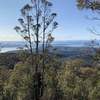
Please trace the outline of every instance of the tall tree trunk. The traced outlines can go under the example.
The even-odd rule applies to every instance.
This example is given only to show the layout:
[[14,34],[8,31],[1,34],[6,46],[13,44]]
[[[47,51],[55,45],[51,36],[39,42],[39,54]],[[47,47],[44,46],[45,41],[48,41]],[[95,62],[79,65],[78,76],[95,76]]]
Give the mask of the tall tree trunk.
[[36,10],[36,23],[37,27],[36,32],[36,60],[35,73],[35,84],[36,82],[35,87],[35,100],[40,100],[40,90],[39,86],[40,88],[39,80],[40,82],[39,77],[39,72],[38,71],[39,67],[38,69],[39,65],[39,0],[37,1]]
[[30,50],[31,58],[31,62],[33,68],[33,51],[31,38],[30,29],[30,19],[29,18],[30,16],[28,14],[27,18],[28,16],[27,20],[28,24],[28,30],[29,42]]

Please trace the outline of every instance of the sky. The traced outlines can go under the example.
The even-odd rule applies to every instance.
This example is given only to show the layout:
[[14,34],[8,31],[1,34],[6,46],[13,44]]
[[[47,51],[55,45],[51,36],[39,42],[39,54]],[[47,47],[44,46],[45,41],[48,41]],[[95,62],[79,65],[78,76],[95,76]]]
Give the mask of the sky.
[[[53,35],[57,41],[60,40],[58,41],[77,40],[84,40],[99,39],[100,37],[97,36],[91,33],[88,29],[92,27],[93,26],[95,26],[96,22],[89,20],[85,17],[87,16],[91,17],[93,12],[85,10],[82,11],[77,8],[76,3],[77,5],[76,0],[50,0],[53,1],[53,10],[55,13],[56,11],[58,15],[56,19],[58,21],[59,25],[59,27],[54,31]],[[13,28],[18,24],[17,19],[21,16],[20,11],[20,9],[27,3],[31,1],[29,0],[0,0],[0,41],[21,41],[22,39],[15,31]]]

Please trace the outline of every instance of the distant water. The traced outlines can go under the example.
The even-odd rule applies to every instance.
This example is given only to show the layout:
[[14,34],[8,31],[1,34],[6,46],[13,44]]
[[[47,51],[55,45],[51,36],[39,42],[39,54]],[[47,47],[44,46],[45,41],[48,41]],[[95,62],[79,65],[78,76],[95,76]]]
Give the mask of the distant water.
[[15,47],[4,47],[1,49],[1,53],[4,53],[5,52],[17,50],[17,48]]
[[[83,47],[94,46],[99,47],[100,41],[99,40],[94,42],[92,41],[94,43],[90,43],[92,42],[88,40],[75,40],[71,41],[56,41],[52,43],[53,46],[60,47]],[[1,52],[4,52],[16,50],[20,47],[24,47],[26,43],[21,41],[2,41],[0,42]]]

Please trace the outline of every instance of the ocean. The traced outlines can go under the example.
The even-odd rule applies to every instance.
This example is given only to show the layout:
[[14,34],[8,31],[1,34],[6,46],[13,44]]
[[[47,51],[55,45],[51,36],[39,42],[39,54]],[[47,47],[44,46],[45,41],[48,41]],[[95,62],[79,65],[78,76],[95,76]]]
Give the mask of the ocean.
[[[99,47],[100,45],[100,41],[99,40],[97,41],[98,40],[93,41],[89,40],[71,40],[67,41],[55,41],[51,44],[55,47]],[[26,43],[22,41],[1,41],[0,44],[1,52],[5,52],[12,51],[16,50],[21,47],[24,47]]]

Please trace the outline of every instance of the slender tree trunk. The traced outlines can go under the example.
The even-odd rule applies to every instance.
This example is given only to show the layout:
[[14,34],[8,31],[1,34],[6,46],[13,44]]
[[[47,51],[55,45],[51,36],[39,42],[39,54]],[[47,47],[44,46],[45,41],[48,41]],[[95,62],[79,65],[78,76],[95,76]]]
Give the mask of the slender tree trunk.
[[36,32],[36,60],[35,73],[35,84],[36,82],[35,87],[35,100],[40,100],[40,90],[39,86],[40,88],[39,83],[39,74],[38,76],[39,72],[38,71],[39,67],[38,69],[39,65],[39,0],[37,1],[36,10],[36,23],[37,27]]
[[28,26],[28,30],[29,42],[30,50],[31,58],[31,62],[33,68],[33,51],[31,38],[30,29],[30,24],[29,15],[27,16]]
[[45,63],[45,16],[46,18],[45,13],[46,9],[46,5],[44,5],[44,12],[43,25],[43,37],[42,50],[42,55],[43,59],[41,60],[43,60],[42,65],[42,70],[41,68],[42,72],[42,77],[41,75],[42,79],[41,81],[42,81],[41,94],[43,97],[44,87],[44,75]]

